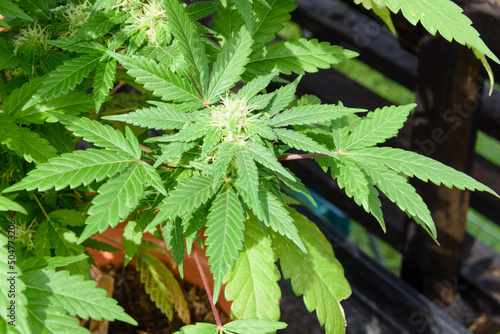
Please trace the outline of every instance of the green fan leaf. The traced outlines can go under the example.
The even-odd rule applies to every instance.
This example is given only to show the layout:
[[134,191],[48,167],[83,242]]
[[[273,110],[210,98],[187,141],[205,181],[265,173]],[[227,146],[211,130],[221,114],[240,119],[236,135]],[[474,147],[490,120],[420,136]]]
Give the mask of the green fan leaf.
[[219,328],[216,324],[204,323],[197,323],[193,325],[184,326],[177,332],[173,334],[220,334]]
[[143,173],[145,177],[145,183],[150,185],[160,192],[162,194],[166,196],[167,192],[163,183],[163,181],[161,177],[152,166],[147,163],[144,162],[140,164]]
[[111,177],[122,171],[135,161],[131,157],[122,153],[93,149],[89,149],[84,151],[76,151],[72,153],[66,153],[51,159],[47,162],[38,165],[37,168],[29,172],[28,175],[19,182],[4,190],[4,192],[18,191],[24,189],[29,191],[33,190],[44,191],[53,188],[57,191],[68,186],[75,188],[81,185],[87,185],[95,181],[99,182],[108,177]]
[[289,212],[277,198],[269,192],[262,190],[258,192],[259,198],[259,203],[257,207],[251,207],[255,214],[263,223],[274,231],[290,239],[296,244],[298,248],[305,252],[306,248],[295,225],[293,224],[293,220],[289,214]]
[[78,262],[87,259],[89,255],[83,254],[75,256],[67,256],[45,257],[35,257],[23,258],[20,261],[19,266],[24,276],[32,272],[39,271],[45,269],[54,269],[64,267],[70,264]]
[[95,196],[88,211],[89,216],[86,221],[86,228],[82,233],[78,241],[80,243],[96,233],[105,231],[109,226],[114,227],[121,221],[127,218],[139,202],[143,194],[143,183],[144,183],[142,171],[140,164],[136,164],[129,167],[119,175],[112,178],[98,189],[99,194]]
[[141,282],[145,284],[145,289],[156,306],[166,315],[169,320],[172,320],[174,308],[183,323],[190,323],[190,316],[189,309],[182,290],[177,280],[171,271],[167,268],[165,264],[151,254],[140,252],[136,256],[136,268],[139,273]]
[[29,162],[43,163],[51,158],[56,156],[56,149],[49,144],[47,140],[41,137],[38,133],[31,131],[27,128],[15,125],[12,118],[8,116],[0,114],[0,142],[15,152]]
[[185,241],[183,228],[181,218],[176,218],[167,221],[164,225],[162,229],[163,238],[168,249],[172,251],[173,257],[178,266],[181,277],[183,277],[183,271],[182,269],[185,252]]
[[28,215],[28,214],[24,208],[19,204],[8,198],[0,195],[0,211],[14,211],[22,213],[26,215]]
[[298,84],[303,76],[298,76],[293,82],[285,86],[281,87],[275,91],[276,93],[268,106],[263,110],[266,112],[271,116],[272,116],[286,108],[290,104],[294,98]]
[[357,53],[344,49],[339,46],[333,46],[327,42],[323,42],[319,43],[316,39],[303,39],[288,41],[282,41],[265,46],[262,50],[252,54],[248,67],[262,71],[262,70],[269,71],[278,70],[283,73],[289,75],[293,72],[297,74],[303,74],[307,72],[313,73],[318,71],[318,69],[329,69],[332,64],[336,64],[344,60],[357,56]]
[[239,81],[245,70],[245,66],[248,62],[251,51],[251,47],[253,42],[249,33],[246,28],[242,28],[239,32],[229,39],[223,46],[214,64],[210,79],[207,97],[208,103],[212,104],[216,102],[220,99],[219,95],[224,93],[229,89],[233,87],[235,83]]
[[239,252],[243,246],[243,241],[244,237],[243,232],[245,228],[243,210],[239,200],[234,190],[230,187],[225,187],[216,197],[210,209],[207,219],[205,234],[207,238],[206,239],[208,262],[211,267],[214,279],[214,300],[218,300],[219,295],[224,276],[233,265],[238,256]]
[[106,62],[100,63],[97,67],[94,82],[94,88],[93,92],[96,97],[95,100],[95,109],[98,113],[102,104],[110,93],[110,89],[113,88],[116,71],[116,60],[110,59]]
[[258,207],[258,176],[257,167],[254,161],[252,153],[245,149],[244,145],[235,145],[234,150],[235,159],[237,172],[238,172],[238,178],[237,182],[247,195],[249,202],[248,204],[252,207]]
[[231,161],[235,154],[236,146],[235,142],[224,142],[219,148],[215,157],[214,167],[215,171],[213,175],[213,186],[215,187],[220,180],[226,172],[227,167]]
[[193,21],[196,21],[207,16],[212,14],[217,9],[218,5],[217,3],[213,3],[208,1],[199,1],[201,2],[196,2],[191,4],[186,7],[186,12]]
[[75,39],[78,40],[86,40],[84,39],[94,40],[107,34],[116,25],[124,22],[127,17],[124,12],[118,11],[108,11],[106,12],[102,11],[90,16],[89,18],[79,29]]
[[19,18],[30,21],[32,23],[33,19],[21,9],[17,3],[13,2],[10,0],[0,0],[0,7],[2,10],[2,14],[3,16],[7,16],[13,19],[15,18]]
[[356,148],[371,146],[385,142],[385,140],[395,136],[403,126],[411,111],[417,104],[410,104],[408,105],[396,107],[397,106],[384,107],[369,113],[363,118],[344,144],[338,150],[352,150]]
[[88,112],[94,105],[94,101],[93,96],[80,91],[70,91],[70,92],[58,98],[38,103],[35,105],[25,109],[16,111],[12,115],[18,123],[27,124],[33,123],[40,124],[49,119],[48,121],[53,121],[52,112],[64,114],[77,115],[83,112]]
[[292,288],[297,295],[303,295],[304,304],[310,312],[315,311],[320,324],[325,326],[325,333],[330,334],[345,333],[345,317],[340,301],[348,297],[351,292],[349,285],[344,276],[343,268],[334,255],[332,247],[325,237],[314,224],[293,210],[292,217],[307,248],[307,253],[300,250],[294,243],[278,234],[273,234],[274,246],[280,261],[283,275],[286,280],[291,278]]
[[154,129],[163,130],[176,129],[180,129],[187,123],[195,119],[196,115],[192,113],[187,113],[177,110],[174,105],[161,104],[155,107],[145,108],[121,115],[107,116],[103,117],[104,119],[124,122],[138,126]]
[[107,297],[107,293],[104,289],[96,288],[96,281],[84,280],[83,276],[79,275],[69,275],[69,271],[63,270],[55,272],[55,269],[45,269],[47,270],[32,272],[22,277],[26,285],[26,294],[28,300],[35,299],[49,303],[55,307],[64,310],[72,316],[78,316],[83,319],[93,319],[100,320],[104,319],[112,321],[119,320],[135,325],[137,325],[136,321],[126,314],[122,308],[118,306],[116,300]]
[[222,327],[232,333],[243,334],[254,334],[271,333],[277,331],[277,330],[286,328],[288,324],[281,322],[277,322],[265,319],[250,318],[248,319],[238,319],[234,321],[230,322]]
[[97,54],[87,54],[65,61],[63,65],[58,66],[55,70],[51,72],[44,78],[43,83],[33,96],[24,107],[25,109],[37,103],[54,98],[56,98],[75,89],[77,85],[81,83],[88,74],[98,66],[101,55]]
[[134,148],[130,142],[126,140],[120,131],[115,129],[108,125],[101,124],[101,123],[84,117],[80,118],[53,114],[60,122],[64,124],[69,131],[72,131],[74,136],[81,137],[87,141],[92,143],[97,146],[105,148],[112,151],[126,153],[135,158],[141,158],[135,154],[140,151],[140,147],[137,144]]
[[28,81],[18,88],[12,91],[10,95],[4,100],[2,104],[2,108],[6,114],[10,115],[16,118],[14,115],[22,110],[24,106],[32,97],[35,92],[41,85],[44,77],[37,77],[29,81]]
[[180,142],[186,142],[193,141],[199,139],[204,136],[207,132],[206,124],[209,119],[206,118],[190,124],[182,129],[177,133],[173,135],[166,135],[159,137],[153,137],[146,141],[151,142],[171,142],[175,141]]
[[253,37],[255,41],[254,47],[255,51],[259,49],[276,38],[276,34],[284,28],[283,24],[289,21],[291,17],[290,13],[298,6],[294,1],[286,0],[268,0],[267,5],[261,2],[255,2],[253,7],[257,16],[257,20],[255,24]]
[[397,172],[401,172],[411,177],[415,176],[425,182],[430,181],[437,185],[442,184],[449,188],[456,187],[463,190],[464,189],[484,191],[488,192],[498,197],[498,194],[491,189],[467,175],[430,158],[411,152],[400,149],[390,148],[385,147],[381,148],[374,147],[372,148],[366,148],[347,153],[346,154],[356,160],[358,157],[367,160],[383,164]]
[[359,157],[351,156],[351,158],[357,162],[376,186],[393,202],[402,210],[412,217],[435,239],[437,234],[435,226],[429,210],[421,197],[416,192],[415,188],[409,184],[407,179],[382,164],[368,160],[362,159]]
[[202,149],[202,160],[204,160],[208,155],[219,143],[222,138],[223,133],[222,132],[218,127],[212,127],[207,133],[204,138]]
[[212,29],[222,36],[227,40],[244,25],[244,21],[239,12],[233,9],[232,6],[224,6],[218,9],[212,16],[213,22]]
[[272,79],[274,79],[278,74],[278,72],[274,72],[260,76],[258,76],[249,82],[240,89],[237,94],[239,98],[248,101],[269,85]]
[[306,152],[315,153],[321,153],[330,155],[334,154],[330,150],[320,144],[311,138],[299,132],[285,129],[274,129],[273,131],[275,132],[280,140],[287,145]]
[[[60,257],[77,256],[82,254],[85,252],[85,248],[81,245],[76,244],[78,238],[74,232],[59,224],[54,224],[50,223],[49,226],[51,244],[54,248],[55,255]],[[90,278],[89,263],[86,258],[75,263],[68,264],[65,268],[73,274],[79,274],[86,278]]]
[[326,121],[332,120],[354,113],[366,111],[362,109],[348,108],[341,105],[309,105],[297,106],[286,110],[270,119],[269,124],[274,127],[278,127],[290,125],[297,125],[313,123],[320,123]]
[[176,40],[179,40],[179,45],[183,52],[185,58],[192,70],[194,80],[202,96],[204,101],[207,101],[206,96],[209,75],[208,58],[205,51],[205,47],[201,40],[198,32],[194,24],[184,9],[181,3],[175,0],[168,0],[163,2],[165,13],[169,22],[169,25]]
[[332,162],[338,166],[338,175],[335,175],[337,179],[338,184],[341,189],[345,189],[346,194],[355,200],[356,204],[363,207],[365,211],[372,214],[377,220],[385,232],[386,229],[381,206],[382,205],[378,196],[378,192],[370,182],[363,170],[351,159],[347,157],[341,156],[339,160],[335,160]]
[[500,61],[482,41],[477,30],[472,27],[472,23],[469,18],[462,13],[463,11],[458,5],[451,1],[445,0],[421,0],[417,2],[402,0],[391,0],[387,1],[381,0],[372,0],[380,6],[386,5],[392,12],[397,14],[400,10],[407,20],[415,26],[419,21],[428,32],[434,36],[438,30],[442,37],[449,41],[454,40],[460,44],[468,46],[476,50],[480,53],[480,58],[484,58],[484,54],[497,63],[500,63]]
[[134,77],[136,82],[143,84],[145,89],[152,91],[152,94],[161,98],[165,101],[184,102],[198,102],[200,106],[203,106],[201,98],[192,83],[187,79],[175,74],[168,68],[160,65],[153,60],[139,56],[127,56],[115,53],[109,53],[112,57],[116,59],[124,66],[128,69],[127,73]]
[[233,1],[238,12],[244,20],[246,28],[249,30],[247,31],[253,31],[253,13],[251,1],[245,0],[233,0]]
[[243,247],[235,264],[231,269],[225,279],[225,296],[228,301],[233,301],[231,308],[231,313],[237,318],[243,319],[252,318],[267,319],[275,321],[279,320],[280,316],[280,309],[277,301],[281,299],[281,291],[277,282],[281,277],[279,270],[275,264],[277,258],[272,248],[270,239],[266,236],[258,222],[253,219],[246,221],[245,227]]
[[176,186],[174,190],[170,192],[170,196],[164,200],[160,207],[160,211],[154,219],[154,226],[168,219],[173,219],[178,216],[182,216],[196,209],[210,199],[214,195],[215,191],[212,186],[213,182],[211,178],[206,176],[197,176],[180,183]]
[[289,180],[294,181],[295,177],[278,162],[277,157],[272,154],[267,148],[255,142],[250,141],[244,146],[244,150],[251,153],[253,159],[269,169],[278,173],[282,176],[286,176]]
[[153,166],[155,168],[162,164],[165,160],[178,158],[184,153],[196,146],[198,144],[195,142],[184,142],[174,142],[167,145],[159,145],[162,150],[162,153]]
[[81,41],[75,43],[73,39],[60,39],[58,40],[54,40],[48,41],[49,44],[57,46],[57,47],[67,51],[81,53],[96,53],[102,55],[106,52],[106,47],[100,43],[96,41]]

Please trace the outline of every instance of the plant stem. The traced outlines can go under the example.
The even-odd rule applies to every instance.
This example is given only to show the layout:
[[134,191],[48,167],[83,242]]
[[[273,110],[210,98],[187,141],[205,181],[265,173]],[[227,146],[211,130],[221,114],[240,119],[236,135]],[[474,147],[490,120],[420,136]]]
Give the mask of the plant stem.
[[194,258],[199,272],[210,303],[215,319],[217,325],[220,330],[222,326],[218,312],[214,303],[211,291],[209,286],[204,272],[199,259],[198,255],[196,251],[194,251]]
[[[330,155],[317,153],[318,154],[301,154],[283,155],[278,157],[278,161],[297,160],[305,159],[309,158],[326,157],[330,157],[328,156]],[[340,153],[338,152],[333,152],[334,155],[338,155]]]
[[34,198],[39,206],[44,215],[49,222],[50,222],[50,218],[46,211],[45,210],[43,206],[37,197],[36,194],[33,193]]

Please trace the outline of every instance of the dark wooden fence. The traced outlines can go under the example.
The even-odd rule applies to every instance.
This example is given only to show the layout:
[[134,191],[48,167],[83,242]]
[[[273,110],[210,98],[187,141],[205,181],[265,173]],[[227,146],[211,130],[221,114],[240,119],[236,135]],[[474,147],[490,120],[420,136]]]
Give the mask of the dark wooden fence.
[[[326,234],[337,246],[337,253],[346,270],[346,274],[353,284],[353,304],[363,300],[373,314],[379,314],[380,327],[373,333],[456,333],[467,332],[496,334],[500,332],[500,255],[466,233],[466,213],[469,206],[500,226],[500,199],[485,193],[464,191],[415,182],[415,186],[429,207],[437,226],[440,247],[393,205],[386,200],[382,203],[388,229],[384,235],[375,220],[346,197],[333,181],[309,161],[285,162],[310,188],[340,208],[370,231],[402,253],[401,281],[383,272],[327,227]],[[328,41],[359,52],[359,59],[400,84],[415,91],[418,107],[398,136],[386,143],[390,146],[415,150],[471,175],[500,193],[500,168],[473,152],[478,129],[500,141],[500,92],[496,91],[489,97],[483,67],[468,48],[428,35],[423,28],[412,26],[400,15],[393,16],[398,33],[396,37],[382,28],[371,14],[347,1],[342,5],[332,0],[297,0],[298,8],[293,14],[293,20],[320,40]],[[336,103],[341,100],[345,105],[370,109],[391,105],[388,101],[332,69],[305,76],[299,88],[300,93],[316,94],[324,103]],[[494,53],[500,57],[500,0],[457,0]],[[492,65],[496,78],[500,79],[500,66]],[[424,301],[407,284],[427,297]],[[447,319],[446,313],[455,320],[453,326]],[[436,305],[445,312],[436,311]]]

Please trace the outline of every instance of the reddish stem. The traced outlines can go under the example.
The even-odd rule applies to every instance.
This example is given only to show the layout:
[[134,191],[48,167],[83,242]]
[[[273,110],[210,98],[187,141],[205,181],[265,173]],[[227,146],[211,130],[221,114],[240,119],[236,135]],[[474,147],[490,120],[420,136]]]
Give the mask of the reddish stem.
[[[278,161],[297,160],[305,159],[310,158],[324,157],[328,157],[330,155],[317,153],[318,154],[301,154],[283,155],[278,157]],[[334,155],[338,155],[339,152],[333,152]]]
[[198,255],[196,251],[194,251],[194,258],[199,272],[210,303],[215,319],[218,328],[222,328],[222,326],[220,318],[218,312],[214,303],[211,291],[207,281],[207,279],[204,272],[199,259]]

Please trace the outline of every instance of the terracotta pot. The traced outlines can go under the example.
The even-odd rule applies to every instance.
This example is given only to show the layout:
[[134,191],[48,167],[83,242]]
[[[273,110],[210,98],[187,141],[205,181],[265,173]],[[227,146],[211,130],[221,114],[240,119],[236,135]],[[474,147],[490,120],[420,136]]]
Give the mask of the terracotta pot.
[[[103,252],[92,249],[87,249],[94,259],[98,266],[104,266],[108,264],[115,266],[123,266],[125,259],[125,254],[122,246],[118,252]],[[204,290],[203,282],[197,268],[193,255],[186,255],[183,263],[184,273],[184,280],[191,284],[195,285]],[[121,245],[123,244],[123,240],[122,236],[126,222],[120,224],[116,227],[101,234],[107,238],[98,236],[92,237],[98,240],[107,243],[118,248],[116,244],[109,242],[108,238],[116,242]],[[197,252],[204,272],[212,292],[214,283],[212,276],[204,250],[195,244],[193,248],[193,252]],[[217,303],[230,319],[230,310],[231,302],[226,301],[224,297],[224,286],[223,286]],[[143,239],[153,242],[166,249],[165,243],[148,233],[144,233]],[[171,267],[169,261],[165,255],[155,253],[153,254],[165,263],[180,277],[178,270]],[[135,258],[129,263],[135,266]]]

